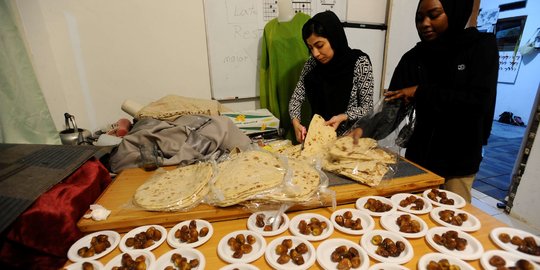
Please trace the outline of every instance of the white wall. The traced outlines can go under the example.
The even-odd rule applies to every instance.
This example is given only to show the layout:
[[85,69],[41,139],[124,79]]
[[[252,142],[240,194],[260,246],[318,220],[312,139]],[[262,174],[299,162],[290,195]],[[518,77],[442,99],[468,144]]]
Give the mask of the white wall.
[[[529,120],[529,116],[536,93],[538,84],[540,81],[538,74],[538,70],[540,70],[540,57],[537,50],[530,55],[524,57],[519,70],[516,80],[514,84],[499,83],[497,89],[497,102],[495,110],[495,120],[503,111],[510,111],[521,117],[526,124]],[[499,12],[499,19],[508,18],[519,16],[528,15],[522,37],[520,46],[524,45],[529,39],[540,25],[540,16],[536,15],[540,13],[540,1],[536,0],[528,0],[525,8],[521,9]],[[489,0],[481,0],[480,8],[487,10],[497,8],[500,4],[513,1]]]
[[[510,215],[523,221],[532,227],[533,227],[540,231],[540,211],[537,209],[540,204],[540,197],[537,193],[540,189],[540,181],[537,180],[540,178],[540,167],[537,165],[540,164],[540,141],[536,142],[536,138],[538,138],[538,130],[533,131],[536,135],[528,158],[527,163],[517,190],[515,198],[513,202],[513,206],[511,210]],[[533,108],[531,111],[531,118],[535,117],[534,114],[536,114],[537,119],[540,118],[540,108]],[[540,99],[540,92],[537,92],[536,97],[536,105],[540,106],[538,103]],[[537,89],[540,91],[540,84]]]
[[[42,0],[30,1],[12,0],[20,15],[20,22],[41,87],[58,130],[63,129],[63,113],[68,112],[75,115],[79,126],[94,130],[128,115],[119,109],[124,99],[131,99],[144,105],[165,95],[172,94],[202,98],[211,98],[203,5],[203,0],[186,0],[182,1],[168,0],[152,1],[136,0],[96,1]],[[393,71],[403,53],[412,47],[419,40],[413,24],[416,1],[406,0],[392,0],[390,5],[386,63],[382,79],[384,88],[388,87]],[[515,84],[499,84],[495,118],[504,111],[511,111],[520,116],[527,122],[539,79],[537,72],[540,68],[540,57],[535,53],[522,62]],[[540,11],[540,1],[528,1],[526,9],[499,13],[501,19]],[[540,16],[528,16],[522,42],[526,41],[540,24]],[[253,109],[259,106],[257,100],[226,104],[233,110]],[[500,0],[483,0],[480,7],[488,9],[498,5]],[[354,13],[352,9],[347,13]]]
[[391,0],[388,28],[388,35],[387,52],[386,67],[383,75],[384,77],[384,89],[388,89],[393,72],[399,61],[404,53],[413,48],[416,43],[420,41],[415,25],[415,16],[417,4],[417,1],[405,0]]
[[[37,76],[57,129],[64,129],[64,112],[75,115],[79,126],[94,131],[128,115],[121,110],[122,104],[127,98],[143,105],[169,94],[208,99],[212,97],[209,72],[203,0],[163,0],[155,1],[133,0],[81,0],[77,1],[63,0],[9,0],[17,8],[19,21]],[[385,6],[377,0],[364,1],[352,0],[348,16],[369,12],[378,20],[385,20]],[[224,104],[232,110],[243,110],[259,108],[257,99]],[[359,48],[380,46],[383,53],[384,37]],[[382,70],[382,55],[371,53],[372,61],[379,63],[378,72]],[[374,10],[359,9],[358,4],[367,5]]]
[[201,98],[211,98],[202,0],[165,0],[155,1],[133,0],[83,0],[79,1],[59,0],[14,0],[18,9],[23,29],[39,81],[58,130],[63,129],[63,112],[74,114],[79,125],[93,131],[128,115],[119,110],[124,99],[131,99],[144,105],[165,95],[172,94]]

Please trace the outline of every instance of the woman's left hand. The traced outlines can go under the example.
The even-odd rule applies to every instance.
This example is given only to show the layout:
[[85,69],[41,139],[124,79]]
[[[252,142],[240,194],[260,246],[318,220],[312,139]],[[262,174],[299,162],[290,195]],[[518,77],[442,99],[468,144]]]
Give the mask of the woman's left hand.
[[418,86],[412,86],[406,88],[394,91],[388,91],[384,93],[385,99],[385,101],[388,101],[402,98],[407,103],[411,101],[414,97],[417,87]]
[[346,114],[340,114],[335,116],[334,116],[329,120],[325,122],[325,126],[326,125],[332,126],[335,130],[339,126],[341,122],[346,121],[348,118]]

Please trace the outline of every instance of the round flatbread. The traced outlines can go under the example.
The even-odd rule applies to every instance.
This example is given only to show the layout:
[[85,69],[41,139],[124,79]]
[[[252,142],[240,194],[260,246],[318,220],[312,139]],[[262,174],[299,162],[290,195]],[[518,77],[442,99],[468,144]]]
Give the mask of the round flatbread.
[[205,196],[208,191],[207,185],[213,174],[213,169],[211,164],[207,163],[199,163],[174,169],[157,175],[140,186],[136,191],[134,195],[133,202],[137,205],[148,210],[163,211],[174,209],[178,210],[189,207],[198,202]]
[[215,205],[224,207],[236,204],[245,200],[263,191],[274,188],[281,184],[286,171],[277,157],[268,152],[260,151],[248,151],[240,153],[233,158],[225,161],[218,165],[218,173],[212,186],[213,200]]
[[313,194],[318,190],[320,183],[320,176],[317,170],[312,166],[303,160],[290,158],[288,160],[289,170],[292,170],[290,176],[290,183],[283,185],[277,191],[279,192],[274,192],[258,197],[258,199],[271,200],[294,202],[304,202],[310,200]]
[[290,158],[299,158],[301,154],[301,144],[297,144],[299,145],[291,145],[285,148],[283,148],[277,151],[277,152]]
[[315,114],[311,120],[305,140],[304,144],[304,148],[302,151],[301,156],[306,157],[312,157],[320,155],[325,155],[329,146],[333,144],[336,140],[337,136],[334,127],[325,125],[325,119],[319,115]]
[[369,138],[360,138],[357,144],[353,144],[353,138],[349,136],[345,136],[338,139],[330,148],[329,152],[332,159],[337,159],[341,160],[344,159],[361,160],[370,161],[374,160],[382,162],[388,164],[392,164],[396,162],[396,157],[381,149],[377,147],[377,141],[373,139]]

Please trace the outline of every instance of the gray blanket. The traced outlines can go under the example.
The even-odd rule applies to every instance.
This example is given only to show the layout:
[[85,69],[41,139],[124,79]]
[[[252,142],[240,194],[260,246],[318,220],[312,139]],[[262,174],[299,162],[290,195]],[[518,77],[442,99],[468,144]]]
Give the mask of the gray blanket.
[[112,154],[110,159],[111,171],[118,172],[126,168],[137,167],[140,161],[139,145],[148,144],[155,143],[160,151],[163,155],[163,165],[169,165],[190,164],[200,160],[204,160],[221,156],[236,147],[245,150],[252,141],[236,127],[231,120],[225,117],[219,116],[185,115],[173,121],[163,121],[150,118],[141,120],[137,122],[129,133],[123,139],[119,146]]

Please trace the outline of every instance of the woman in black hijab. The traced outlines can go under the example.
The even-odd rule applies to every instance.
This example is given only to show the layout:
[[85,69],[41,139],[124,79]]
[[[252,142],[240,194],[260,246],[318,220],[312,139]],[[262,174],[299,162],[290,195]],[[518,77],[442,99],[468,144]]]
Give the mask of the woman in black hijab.
[[356,120],[371,110],[373,106],[373,78],[371,62],[368,55],[359,50],[349,48],[345,32],[339,19],[332,11],[326,11],[316,15],[305,23],[302,30],[303,38],[312,55],[306,62],[289,104],[289,111],[297,141],[302,142],[306,133],[305,127],[300,124],[301,107],[306,97],[311,107],[312,113],[321,115],[327,121],[326,124],[335,127],[339,136],[347,131]]
[[[494,34],[481,33],[475,28],[464,29],[473,8],[473,0],[420,0],[416,14],[416,27],[421,40],[414,48],[404,54],[394,72],[385,100],[385,106],[391,108],[397,104],[414,106],[416,113],[415,126],[407,145],[406,158],[424,167],[445,178],[444,188],[459,194],[470,202],[471,198],[470,191],[482,158],[482,146],[486,144],[491,131],[495,102],[498,71],[498,52]],[[363,129],[356,129],[353,133],[354,138],[362,134],[367,137],[386,135],[398,125],[400,121],[383,121],[374,117],[368,128],[364,120],[359,126]],[[380,132],[385,123],[393,123],[393,127],[384,132]],[[370,130],[375,124],[377,131]]]

